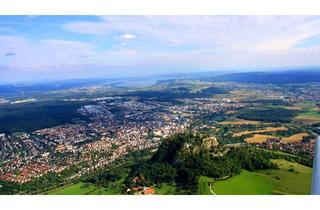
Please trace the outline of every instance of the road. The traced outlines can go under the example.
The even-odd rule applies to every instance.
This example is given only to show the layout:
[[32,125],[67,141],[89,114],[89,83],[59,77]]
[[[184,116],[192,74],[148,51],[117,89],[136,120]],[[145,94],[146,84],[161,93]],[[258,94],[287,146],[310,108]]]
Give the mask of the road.
[[210,182],[209,187],[209,189],[213,196],[214,195],[218,195],[213,191],[212,186],[213,188],[213,184],[215,181],[224,180],[230,177],[229,175],[227,176],[226,176],[219,178],[214,179],[212,180],[214,181]]
[[213,182],[210,182],[209,188],[211,193],[214,195],[216,195],[216,194],[212,189]]

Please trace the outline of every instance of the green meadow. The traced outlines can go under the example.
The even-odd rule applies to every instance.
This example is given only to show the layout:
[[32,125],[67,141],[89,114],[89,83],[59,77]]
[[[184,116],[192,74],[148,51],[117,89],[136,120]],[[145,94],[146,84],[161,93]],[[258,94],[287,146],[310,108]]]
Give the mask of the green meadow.
[[310,194],[311,187],[311,183],[312,169],[297,163],[293,163],[285,160],[272,160],[279,166],[279,170],[269,170],[261,171],[260,173],[271,179],[276,180],[277,184],[273,190],[273,194],[284,194],[305,195]]
[[158,195],[171,195],[175,194],[176,190],[176,187],[168,184],[162,184],[159,186],[155,187],[155,190]]
[[212,194],[209,188],[209,183],[214,181],[214,179],[209,177],[204,176],[200,176],[202,177],[199,177],[198,182],[198,187],[197,194],[202,195],[210,195]]
[[224,181],[218,181],[214,183],[213,187],[213,191],[218,195],[228,195],[226,194],[235,195],[242,195],[240,194],[249,195],[265,195],[272,194],[273,188],[274,188],[276,184],[275,180],[270,179],[255,173],[244,170],[240,173],[240,174]]
[[[283,194],[296,194],[301,195],[310,193],[311,178],[312,170],[310,167],[307,167],[300,164],[296,163],[289,162],[281,159],[282,160],[272,160],[280,167],[277,170],[273,169],[266,170],[253,172],[242,170],[240,174],[238,175],[222,181],[217,181],[213,183],[212,190],[218,195],[260,195]],[[212,194],[209,189],[209,182],[213,181],[213,179],[208,177],[200,177],[198,181],[198,194],[207,195]]]
[[301,107],[303,111],[303,112],[296,117],[295,120],[302,122],[309,123],[315,123],[320,122],[320,114],[319,110],[320,110],[316,103],[311,101],[306,101],[295,104],[295,105]]
[[74,184],[60,188],[57,189],[48,193],[48,195],[114,195],[119,194],[121,193],[121,189],[118,187],[113,188],[109,187],[108,188],[100,187],[96,187],[95,185],[91,184],[86,184],[82,182],[81,182]]

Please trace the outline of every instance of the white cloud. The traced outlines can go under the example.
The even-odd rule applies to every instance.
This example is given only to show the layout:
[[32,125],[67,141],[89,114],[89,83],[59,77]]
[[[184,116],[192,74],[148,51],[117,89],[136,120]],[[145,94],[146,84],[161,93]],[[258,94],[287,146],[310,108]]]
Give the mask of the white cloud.
[[126,33],[121,35],[120,34],[120,39],[125,40],[132,40],[136,38],[136,36],[132,34],[128,33]]
[[[91,34],[92,42],[63,40],[59,39],[32,40],[19,36],[0,36],[0,65],[21,70],[38,71],[55,71],[59,69],[74,71],[78,69],[85,69],[89,71],[96,67],[102,71],[113,71],[113,69],[143,69],[149,73],[153,72],[184,71],[195,70],[200,71],[220,69],[239,69],[273,67],[320,65],[320,47],[295,48],[296,43],[320,33],[320,18],[304,16],[106,16],[95,22],[79,21],[66,23],[62,27],[66,30],[81,34]],[[9,53],[16,56],[5,56]]]
[[[22,37],[16,36],[0,36],[0,66],[7,66],[13,69],[16,69],[20,71],[46,71],[62,69],[66,69],[68,66],[71,67],[86,65],[114,65],[133,64],[139,62],[139,52],[134,49],[117,49],[97,50],[98,46],[95,44],[84,42],[53,39],[32,41]],[[13,56],[7,56],[9,55],[15,55]]]
[[320,19],[309,16],[103,16],[99,22],[80,22],[68,23],[63,27],[74,32],[95,34],[96,35],[105,34],[109,31],[121,33],[128,32],[120,36],[124,39],[132,39],[138,36],[142,38],[147,42],[156,42],[180,44],[189,44],[196,45],[200,47],[213,47],[223,49],[235,49],[244,48],[265,50],[276,49],[274,50],[291,48],[295,41],[320,33]]
[[3,56],[10,52],[16,56],[7,56],[0,64],[0,65],[4,65],[20,67],[20,69],[31,70],[35,70],[37,66],[46,67],[63,65],[67,65],[80,64],[84,62],[84,58],[91,55],[94,52],[95,46],[91,44],[82,42],[75,41],[55,40],[47,40],[31,41],[25,38],[16,36],[0,36],[0,56]]

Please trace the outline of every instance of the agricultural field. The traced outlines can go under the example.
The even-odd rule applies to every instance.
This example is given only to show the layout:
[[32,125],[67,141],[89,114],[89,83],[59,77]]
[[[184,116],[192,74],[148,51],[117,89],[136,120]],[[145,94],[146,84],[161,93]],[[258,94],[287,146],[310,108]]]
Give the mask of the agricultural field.
[[249,99],[254,95],[255,95],[253,91],[247,90],[234,90],[230,91],[231,96],[229,97],[231,97],[238,100],[244,100]]
[[304,102],[300,102],[295,104],[294,105],[301,108],[302,109],[308,111],[306,110],[310,110],[313,109],[317,107],[316,103],[311,101],[302,101]]
[[294,118],[294,120],[304,123],[310,124],[319,123],[320,121],[320,113],[318,112],[313,111],[309,111],[307,112],[303,112],[303,113],[298,115],[298,116]]
[[220,122],[217,124],[224,125],[257,125],[261,123],[259,121],[245,120],[241,119],[237,119],[233,121],[226,121]]
[[307,101],[303,101],[305,102],[302,102],[295,104],[295,106],[300,107],[302,111],[299,115],[294,118],[294,120],[300,122],[308,124],[311,124],[320,122],[320,109],[315,102]]
[[299,106],[285,106],[281,107],[289,110],[302,110],[303,108]]
[[305,137],[309,136],[309,134],[307,133],[298,133],[300,134],[296,134],[289,137],[287,137],[280,139],[288,143],[301,142],[304,138]]
[[269,132],[286,131],[289,129],[285,127],[266,127],[268,128],[258,130],[248,131],[244,131],[236,133],[233,134],[234,137],[237,137],[245,135],[254,134],[265,133]]
[[278,139],[276,140],[280,139],[274,136],[268,135],[257,134],[253,134],[255,135],[252,137],[246,138],[245,141],[247,143],[256,144],[260,144],[266,142],[267,140],[274,139]]
[[[260,195],[283,194],[301,194],[301,195],[310,193],[311,179],[312,169],[297,163],[295,163],[280,159],[273,160],[279,167],[279,169],[271,169],[252,172],[244,170],[242,170],[240,174],[231,178],[222,181],[218,181],[214,182],[212,189],[218,195]],[[198,193],[210,195],[209,182],[213,181],[213,179],[208,177],[201,177],[198,182]]]
[[255,133],[253,137],[246,138],[245,141],[245,142],[250,143],[255,143],[259,144],[264,143],[268,140],[274,139],[279,140],[281,140],[287,143],[294,143],[301,142],[304,138],[309,136],[309,134],[307,133],[299,133],[288,137],[284,137],[282,138],[275,136],[268,135],[256,134]]

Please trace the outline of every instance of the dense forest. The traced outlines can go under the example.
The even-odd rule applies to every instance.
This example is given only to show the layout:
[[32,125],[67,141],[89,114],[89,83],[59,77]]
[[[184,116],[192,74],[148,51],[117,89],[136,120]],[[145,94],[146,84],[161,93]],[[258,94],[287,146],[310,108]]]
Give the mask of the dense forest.
[[82,117],[77,111],[81,106],[86,104],[83,102],[70,102],[52,101],[47,102],[28,103],[4,105],[0,107],[0,133],[27,132],[31,132],[39,129],[61,125],[66,123],[70,123]]
[[300,113],[300,111],[294,110],[290,110],[283,108],[257,108],[253,109],[249,109],[241,110],[237,116],[239,118],[249,120],[253,120],[269,122],[289,122]]
[[177,87],[179,88],[174,88],[162,90],[151,90],[135,91],[123,94],[120,96],[133,97],[137,97],[141,100],[152,100],[164,102],[174,102],[180,99],[195,98],[200,97],[198,98],[205,97],[210,97],[216,94],[220,94],[228,92],[222,88],[216,87],[209,87],[199,91],[195,92],[194,92],[188,87]]

